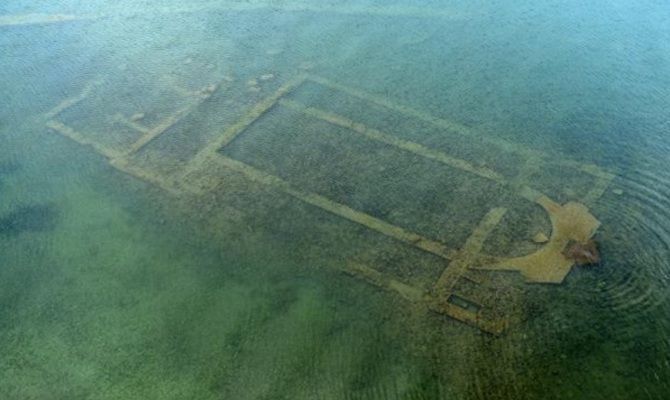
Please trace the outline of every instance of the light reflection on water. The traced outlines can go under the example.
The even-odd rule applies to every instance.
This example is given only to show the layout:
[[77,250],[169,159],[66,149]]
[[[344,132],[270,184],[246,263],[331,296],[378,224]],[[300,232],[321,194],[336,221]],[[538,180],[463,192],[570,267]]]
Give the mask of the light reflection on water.
[[[670,179],[666,171],[670,65],[665,6],[649,4],[555,5],[441,5],[401,4],[384,7],[347,3],[338,6],[237,3],[230,7],[213,2],[158,10],[139,4],[77,9],[66,3],[48,8],[1,6],[4,15],[34,15],[0,27],[0,84],[5,99],[0,111],[0,391],[4,398],[446,398],[663,398],[670,390],[669,331]],[[58,115],[58,120],[118,151],[129,142],[114,140],[119,131],[140,137],[186,106],[190,112],[131,159],[172,178],[208,143],[297,74],[312,74],[405,107],[402,112],[314,83],[300,87],[286,99],[339,113],[365,125],[468,160],[480,170],[490,168],[512,178],[527,159],[491,145],[491,139],[549,154],[548,160],[570,159],[596,165],[617,176],[590,209],[602,223],[596,235],[603,258],[601,266],[575,268],[561,286],[528,285],[512,273],[494,279],[504,311],[515,321],[501,337],[492,337],[338,271],[351,259],[368,262],[412,285],[429,288],[445,262],[297,199],[279,190],[228,171],[207,196],[175,196],[113,168],[89,146],[81,146],[45,128],[48,110],[97,81],[90,97]],[[458,247],[489,208],[503,204],[509,213],[483,248],[493,254],[518,254],[539,248],[527,238],[550,225],[544,213],[503,186],[328,126],[280,105],[273,108],[220,153],[280,177],[304,192],[312,192]],[[526,177],[559,201],[574,200],[590,189],[591,181],[560,165],[543,166]],[[477,135],[463,137],[433,127],[406,109],[457,122]],[[87,16],[66,22],[33,14]],[[202,90],[213,82],[220,83],[209,97]],[[194,173],[186,181],[212,184]]]

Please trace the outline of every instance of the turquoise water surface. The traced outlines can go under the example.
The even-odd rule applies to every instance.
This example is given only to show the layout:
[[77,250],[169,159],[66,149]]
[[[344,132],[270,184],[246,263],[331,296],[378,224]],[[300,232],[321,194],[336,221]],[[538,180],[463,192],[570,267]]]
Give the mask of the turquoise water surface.
[[[500,1],[356,0],[337,2],[304,1],[78,1],[32,2],[17,0],[0,5],[0,399],[664,399],[670,394],[670,3],[661,1]],[[538,200],[542,194],[556,204],[581,203],[600,224],[594,234],[602,260],[594,266],[574,266],[560,284],[526,282],[518,272],[488,270],[498,261],[539,251],[552,236],[552,221]]]

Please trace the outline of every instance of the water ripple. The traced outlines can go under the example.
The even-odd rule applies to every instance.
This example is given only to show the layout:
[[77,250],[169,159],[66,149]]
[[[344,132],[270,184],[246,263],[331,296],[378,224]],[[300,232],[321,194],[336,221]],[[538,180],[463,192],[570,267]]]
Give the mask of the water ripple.
[[670,175],[662,169],[646,165],[629,171],[615,182],[625,194],[618,196],[605,196],[601,204],[606,218],[614,222],[611,232],[612,238],[602,244],[606,247],[605,262],[613,271],[596,290],[607,295],[607,306],[615,312],[625,314],[624,321],[632,323],[638,318],[646,318],[659,310],[670,306],[670,294],[667,290],[670,279]]

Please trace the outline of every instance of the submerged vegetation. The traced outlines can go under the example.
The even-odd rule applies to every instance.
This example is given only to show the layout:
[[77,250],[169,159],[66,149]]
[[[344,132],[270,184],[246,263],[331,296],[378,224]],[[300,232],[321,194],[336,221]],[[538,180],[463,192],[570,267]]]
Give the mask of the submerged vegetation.
[[[644,0],[629,8],[624,2],[503,2],[346,0],[326,5],[317,1],[163,1],[160,6],[128,0],[103,5],[62,0],[46,4],[18,0],[0,5],[0,56],[1,130],[14,132],[0,138],[0,164],[0,399],[371,399],[412,400],[659,399],[670,393],[670,262],[670,178],[666,164],[668,150],[666,81],[670,78],[670,39],[666,5]],[[508,257],[523,259],[528,271],[569,261],[599,268],[569,268],[552,285],[532,283],[516,269],[498,271]],[[583,203],[597,220],[570,212],[569,202]],[[580,217],[588,235],[576,241],[569,233]]]
[[26,232],[45,232],[53,229],[56,223],[57,215],[57,211],[53,205],[45,204],[37,205],[23,205],[16,208],[5,215],[0,215],[0,235],[14,236]]

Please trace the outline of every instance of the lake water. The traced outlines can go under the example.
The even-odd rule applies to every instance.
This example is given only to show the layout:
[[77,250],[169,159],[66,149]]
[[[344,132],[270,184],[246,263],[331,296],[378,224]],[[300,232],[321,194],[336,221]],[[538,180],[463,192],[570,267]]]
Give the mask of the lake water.
[[[32,2],[16,0],[0,7],[0,399],[667,399],[670,392],[670,4],[663,1],[428,1],[203,1]],[[567,249],[588,239],[596,242],[601,258],[592,265],[576,266]]]

